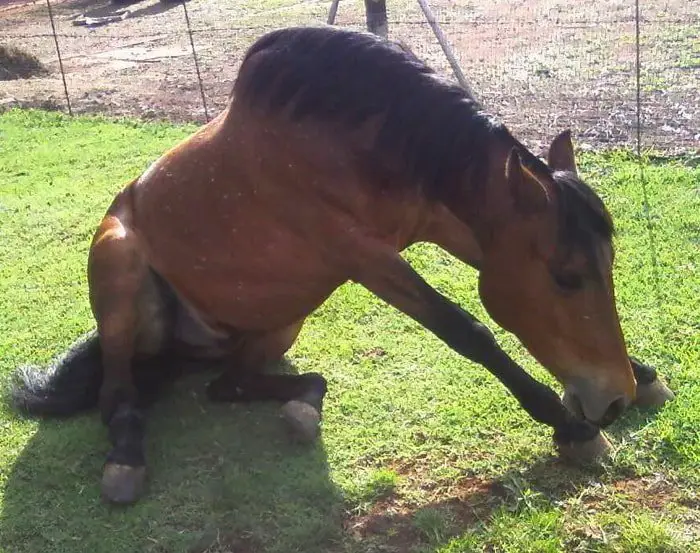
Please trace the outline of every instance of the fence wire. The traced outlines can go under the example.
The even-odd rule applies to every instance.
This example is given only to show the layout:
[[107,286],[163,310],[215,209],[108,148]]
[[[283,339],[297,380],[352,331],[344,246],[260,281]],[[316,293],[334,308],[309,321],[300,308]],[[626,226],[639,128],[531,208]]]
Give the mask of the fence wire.
[[[700,17],[690,2],[676,0],[638,5],[637,0],[598,0],[574,5],[564,0],[536,0],[526,3],[484,0],[463,1],[429,0],[439,27],[453,47],[456,58],[476,96],[530,146],[541,149],[560,128],[571,127],[580,147],[594,149],[623,146],[641,152],[650,148],[665,154],[694,151],[700,138]],[[216,2],[212,0],[161,3],[151,0],[119,5],[103,0],[0,0],[0,44],[16,45],[38,56],[51,73],[27,80],[0,82],[1,106],[22,105],[89,113],[204,122],[225,107],[238,65],[247,47],[260,35],[279,26],[324,24],[332,0],[279,0],[272,9],[264,2]],[[451,75],[452,70],[416,0],[388,0],[390,37],[402,40],[434,68]],[[341,0],[335,24],[362,30],[366,24],[361,0]]]

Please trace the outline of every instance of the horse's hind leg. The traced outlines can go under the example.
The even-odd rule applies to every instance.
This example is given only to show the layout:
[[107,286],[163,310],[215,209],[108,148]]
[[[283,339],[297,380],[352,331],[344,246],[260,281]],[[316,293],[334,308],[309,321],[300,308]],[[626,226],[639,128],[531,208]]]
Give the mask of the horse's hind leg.
[[213,401],[232,401],[236,402],[273,400],[283,402],[282,414],[293,436],[302,441],[310,442],[318,436],[323,402],[327,387],[324,377],[316,373],[307,373],[300,375],[263,373],[265,367],[280,360],[296,339],[303,323],[300,322],[278,331],[263,333],[250,333],[243,335],[230,366],[216,379],[209,384],[208,395]]
[[162,293],[140,249],[137,238],[116,217],[107,216],[102,223],[91,246],[88,270],[91,304],[97,324],[103,363],[103,379],[100,392],[99,405],[103,421],[108,427],[112,448],[107,457],[102,479],[102,494],[108,500],[118,503],[129,503],[135,501],[141,493],[145,482],[145,459],[143,446],[144,430],[144,417],[139,405],[139,392],[134,380],[134,362],[160,353],[167,338],[167,315]]

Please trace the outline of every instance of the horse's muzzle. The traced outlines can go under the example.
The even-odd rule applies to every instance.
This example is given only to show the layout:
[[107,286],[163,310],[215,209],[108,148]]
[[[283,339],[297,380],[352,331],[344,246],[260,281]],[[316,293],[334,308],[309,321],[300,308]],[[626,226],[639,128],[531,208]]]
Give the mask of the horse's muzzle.
[[615,397],[612,401],[607,401],[602,397],[599,396],[591,398],[585,407],[579,395],[574,390],[567,390],[563,396],[562,401],[567,408],[578,418],[589,422],[601,428],[605,428],[618,419],[628,406],[630,402],[626,397],[622,396]]

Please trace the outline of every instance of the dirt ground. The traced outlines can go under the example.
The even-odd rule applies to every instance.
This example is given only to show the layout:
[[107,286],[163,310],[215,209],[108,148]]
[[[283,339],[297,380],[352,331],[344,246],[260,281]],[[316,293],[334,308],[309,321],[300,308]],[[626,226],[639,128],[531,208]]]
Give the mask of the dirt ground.
[[[478,98],[532,148],[542,148],[557,131],[571,126],[579,146],[594,148],[636,145],[636,60],[634,4],[631,0],[598,0],[576,4],[565,0],[434,0],[430,3]],[[107,0],[51,0],[71,105],[74,113],[99,113],[181,121],[206,120],[182,4],[147,0],[116,6]],[[641,57],[642,146],[670,153],[697,152],[700,141],[700,0],[668,0],[643,6]],[[323,24],[326,19],[330,0],[190,0],[187,5],[209,117],[225,106],[239,63],[249,45],[264,32],[281,26]],[[46,3],[42,0],[0,0],[0,43],[22,47],[38,57],[51,74],[26,79],[0,82],[0,109],[18,105],[66,109],[66,100]],[[405,41],[419,56],[441,72],[450,73],[449,66],[415,0],[388,0],[391,37]],[[336,24],[357,29],[364,28],[363,0],[342,0]]]

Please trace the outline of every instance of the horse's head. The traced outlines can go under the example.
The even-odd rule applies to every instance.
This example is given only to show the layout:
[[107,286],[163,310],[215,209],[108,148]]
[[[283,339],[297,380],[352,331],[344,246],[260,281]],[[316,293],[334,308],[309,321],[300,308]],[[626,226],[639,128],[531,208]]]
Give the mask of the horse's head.
[[612,271],[614,254],[612,242],[613,228],[611,217],[600,199],[578,176],[570,135],[567,130],[553,141],[548,154],[549,167],[521,149],[511,151],[503,170],[500,190],[507,190],[504,206],[499,207],[500,214],[490,229],[490,238],[484,248],[479,286],[483,303],[494,320],[517,336],[535,358],[562,383],[575,409],[589,421],[604,426],[613,421],[633,399],[636,386],[616,310]]

